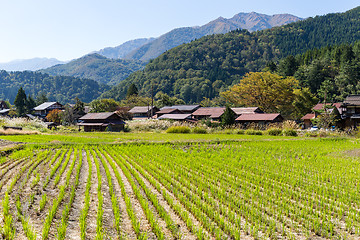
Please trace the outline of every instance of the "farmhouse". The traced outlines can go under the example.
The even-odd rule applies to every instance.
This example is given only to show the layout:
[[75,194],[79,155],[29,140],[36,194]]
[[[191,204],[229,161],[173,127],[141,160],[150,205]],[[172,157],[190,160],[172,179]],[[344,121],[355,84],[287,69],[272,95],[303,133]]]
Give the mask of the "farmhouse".
[[175,108],[166,108],[161,110],[157,112],[156,113],[156,117],[158,118],[165,114],[168,115],[179,114],[183,114],[183,112]]
[[360,123],[360,95],[348,95],[350,96],[346,97],[340,108],[341,112],[340,112],[343,123],[343,127],[358,127]]
[[238,117],[235,121],[239,123],[247,124],[252,123],[256,123],[265,124],[272,123],[281,122],[285,119],[278,113],[263,113],[261,114],[243,114]]
[[161,110],[167,109],[170,108],[177,109],[181,111],[181,112],[185,114],[185,113],[190,114],[194,112],[201,107],[199,106],[201,105],[175,105],[171,106],[166,106],[160,109]]
[[86,132],[95,131],[111,131],[118,132],[124,129],[124,125],[125,123],[121,118],[120,116],[113,112],[105,112],[101,113],[89,113],[78,119],[81,121],[78,125],[79,127],[83,125],[85,133]]
[[235,108],[230,108],[233,110],[237,117],[238,117],[243,114],[256,114],[265,113],[258,107],[233,107]]
[[193,117],[197,120],[205,119],[209,119],[213,121],[219,121],[225,110],[225,107],[203,107],[198,109],[193,113]]
[[0,101],[0,116],[7,116],[10,111],[10,109],[8,109],[8,107],[5,101]]
[[192,114],[164,114],[157,118],[160,119],[158,120],[165,119],[169,120],[186,121],[190,121],[194,120],[192,118]]
[[[325,112],[329,114],[333,113],[336,114],[340,116],[341,115],[343,111],[343,106],[342,108],[343,103],[339,102],[341,103],[319,103],[315,105],[312,109],[312,113],[309,113],[303,116],[301,119],[302,120],[304,124],[303,126],[306,130],[306,128],[310,128],[313,124],[312,123],[312,119],[316,119],[319,115],[324,114],[322,111],[327,111]],[[333,110],[337,109],[336,110],[336,111]]]
[[152,118],[155,114],[155,113],[159,111],[160,110],[156,107],[146,106],[137,106],[133,108],[129,111],[132,114],[134,119],[145,119]]
[[64,109],[63,105],[57,102],[45,102],[34,108],[35,113],[33,114],[36,116],[43,118],[45,118],[49,112],[55,109],[64,110]]

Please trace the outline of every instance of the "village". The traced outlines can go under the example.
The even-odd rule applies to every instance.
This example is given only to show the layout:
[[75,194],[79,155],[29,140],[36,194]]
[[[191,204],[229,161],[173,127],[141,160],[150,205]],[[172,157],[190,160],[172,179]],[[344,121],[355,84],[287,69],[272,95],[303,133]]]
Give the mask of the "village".
[[[165,120],[193,124],[201,121],[215,124],[220,124],[227,109],[226,107],[204,107],[197,104],[195,105],[181,105],[165,106],[161,108],[154,106],[119,107],[114,112],[91,112],[92,109],[88,106],[84,106],[83,110],[73,116],[73,122],[70,124],[78,126],[78,130],[87,132],[102,131],[109,131],[118,132],[124,130],[127,121]],[[319,103],[314,106],[310,112],[299,119],[294,119],[303,130],[310,130],[314,131],[324,127],[331,130],[338,129],[338,130],[353,129],[357,128],[360,121],[360,95],[349,95],[343,102],[329,103]],[[266,127],[272,124],[282,123],[286,119],[279,113],[266,113],[258,107],[232,107],[228,109],[231,111],[230,116],[233,116],[233,123],[244,128],[250,127],[256,125],[266,129]],[[32,119],[39,119],[45,123],[49,129],[55,129],[63,123],[58,120],[53,120],[52,116],[56,113],[64,112],[66,108],[73,110],[75,104],[70,104],[64,105],[58,102],[45,102],[33,108],[32,114],[25,114],[23,118]],[[11,110],[8,106],[5,101],[0,101],[0,116],[10,118],[9,114]],[[3,128],[11,128],[21,130],[20,128],[16,127],[3,126]]]

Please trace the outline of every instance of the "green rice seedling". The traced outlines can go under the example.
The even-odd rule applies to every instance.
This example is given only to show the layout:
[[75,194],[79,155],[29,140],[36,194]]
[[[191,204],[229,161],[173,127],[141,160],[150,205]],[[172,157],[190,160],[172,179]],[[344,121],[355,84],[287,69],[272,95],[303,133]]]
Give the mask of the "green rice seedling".
[[2,237],[5,239],[9,239],[10,240],[15,238],[15,232],[16,230],[13,225],[13,218],[10,213],[9,196],[7,191],[4,198],[2,201],[3,211],[3,226],[0,227]]
[[171,126],[173,127],[169,127],[166,131],[166,133],[190,133],[191,131],[189,127],[185,126]]
[[85,193],[85,197],[84,201],[85,203],[83,208],[81,211],[80,220],[79,218],[80,230],[80,235],[82,240],[84,240],[86,237],[86,221],[90,205],[90,191],[92,183],[91,182],[92,168],[92,164],[90,158],[90,154],[88,149],[86,149],[86,156],[89,168],[88,173],[86,188]]
[[45,194],[43,194],[41,199],[39,203],[39,210],[41,213],[44,209],[46,205],[47,201],[47,195]]

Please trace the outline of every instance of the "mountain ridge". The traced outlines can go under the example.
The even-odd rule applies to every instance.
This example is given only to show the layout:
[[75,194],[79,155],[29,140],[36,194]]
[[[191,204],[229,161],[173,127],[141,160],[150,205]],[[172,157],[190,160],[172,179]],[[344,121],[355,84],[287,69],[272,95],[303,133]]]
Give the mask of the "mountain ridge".
[[44,58],[36,57],[38,58],[24,59],[17,59],[9,62],[1,63],[0,64],[0,70],[13,71],[35,71],[41,69],[50,67],[58,64],[62,64],[67,63],[54,58]]

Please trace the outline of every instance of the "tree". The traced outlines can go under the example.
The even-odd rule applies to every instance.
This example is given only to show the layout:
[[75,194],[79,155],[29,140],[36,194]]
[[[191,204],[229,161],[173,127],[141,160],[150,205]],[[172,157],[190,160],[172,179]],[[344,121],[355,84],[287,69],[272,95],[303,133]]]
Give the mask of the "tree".
[[50,111],[46,117],[46,120],[50,122],[55,122],[53,123],[60,124],[61,122],[62,117],[61,119],[61,117],[62,111],[58,109],[53,109],[55,110]]
[[309,88],[304,88],[302,89],[295,89],[294,92],[294,96],[295,94],[294,100],[292,103],[294,110],[292,114],[293,118],[298,119],[300,118],[306,114],[312,111],[313,106],[318,102],[318,100],[311,92]]
[[76,118],[75,117],[74,110],[75,109],[68,105],[66,105],[64,110],[61,115],[61,121],[63,125],[67,126],[75,123]]
[[113,99],[96,99],[98,100],[93,100],[90,104],[90,108],[91,108],[90,112],[96,113],[101,112],[114,112],[118,109],[119,105],[119,103]]
[[45,92],[41,92],[41,93],[37,95],[36,100],[36,104],[39,105],[43,103],[48,101],[48,100],[47,96]]
[[128,107],[132,108],[136,106],[150,106],[151,104],[151,98],[147,97],[137,96],[138,95],[133,95],[131,96],[130,96],[120,102],[120,106]]
[[225,126],[229,126],[234,124],[235,123],[236,115],[234,111],[227,105],[225,110],[221,118],[222,125]]
[[133,82],[129,87],[127,91],[127,92],[126,96],[128,97],[134,95],[138,95],[138,90],[135,84]]
[[85,106],[83,102],[77,97],[75,99],[75,104],[73,110],[73,114],[76,119],[84,115],[85,115]]
[[167,94],[160,91],[155,96],[156,101],[156,105],[160,107],[167,106],[177,105],[181,104],[185,104],[185,102],[181,99],[179,99],[175,97],[171,97]]
[[19,116],[23,116],[26,112],[27,98],[25,92],[21,86],[16,96],[14,103],[16,107],[17,115]]
[[32,98],[34,97],[28,96],[27,100],[26,101],[26,111],[27,113],[31,113],[36,106],[36,103],[34,99]]
[[233,86],[228,91],[221,93],[225,98],[236,105],[251,107],[258,107],[267,112],[279,112],[285,115],[293,109],[291,104],[294,100],[295,96],[293,90],[298,87],[298,81],[292,77],[283,77],[273,73],[267,72],[252,72],[247,74],[246,74],[239,84]]

